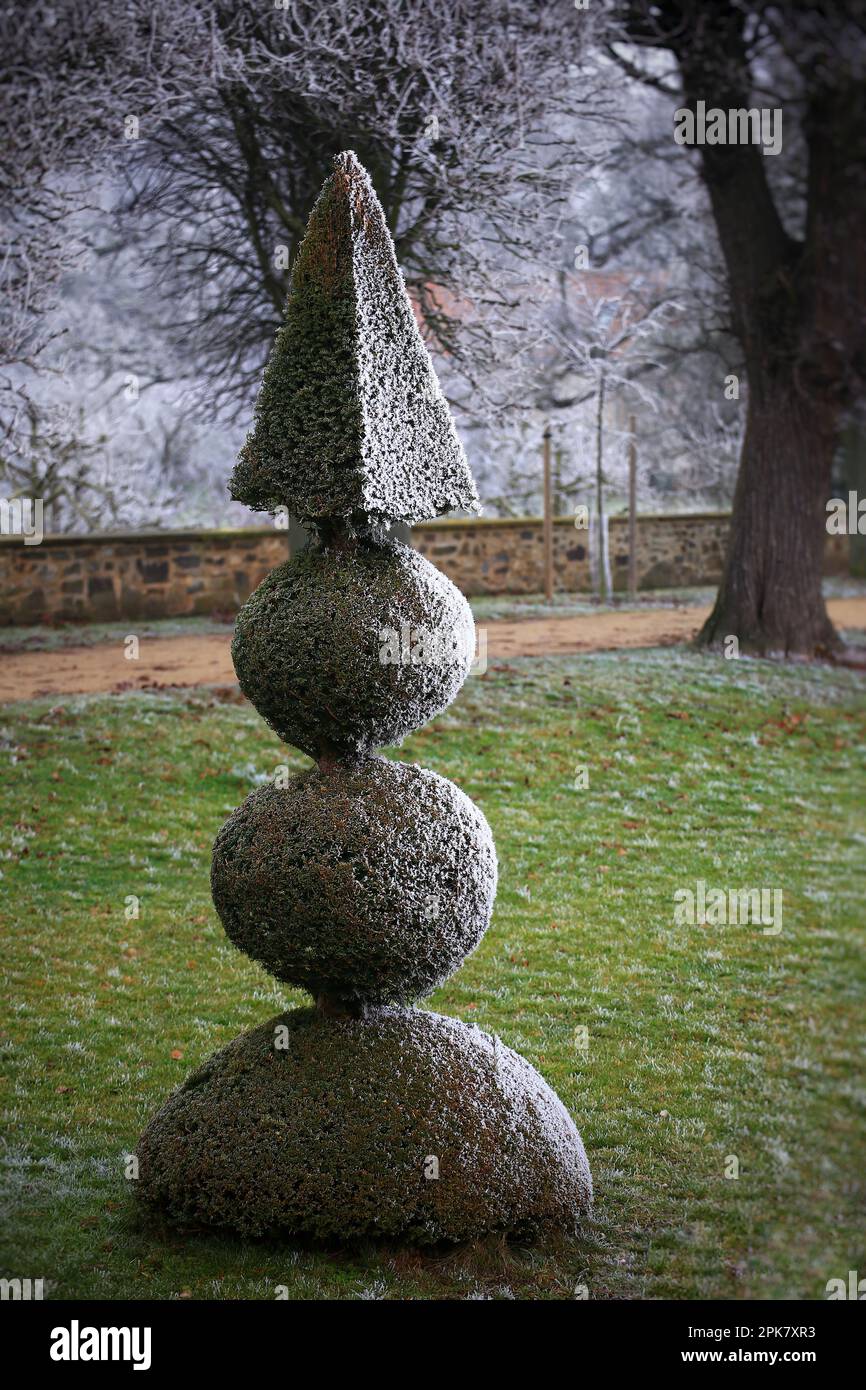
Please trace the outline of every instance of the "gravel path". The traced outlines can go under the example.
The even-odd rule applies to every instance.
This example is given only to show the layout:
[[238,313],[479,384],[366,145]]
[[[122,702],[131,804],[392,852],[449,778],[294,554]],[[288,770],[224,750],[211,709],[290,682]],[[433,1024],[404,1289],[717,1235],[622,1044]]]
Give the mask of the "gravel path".
[[[126,691],[143,688],[235,684],[228,635],[214,634],[141,640],[139,660],[127,660],[123,643],[108,642],[90,647],[70,647],[49,651],[4,653],[0,659],[0,704],[48,695]],[[585,615],[486,623],[488,661],[527,656],[673,644],[687,641],[698,629],[710,609],[700,605],[671,610],[607,611]],[[829,599],[828,611],[837,627],[866,630],[866,598]]]

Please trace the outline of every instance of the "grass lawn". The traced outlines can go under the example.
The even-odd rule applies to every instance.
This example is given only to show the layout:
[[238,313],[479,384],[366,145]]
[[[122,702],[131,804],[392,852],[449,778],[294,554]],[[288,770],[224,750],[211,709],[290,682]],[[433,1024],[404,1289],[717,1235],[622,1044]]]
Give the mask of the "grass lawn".
[[[307,761],[278,744],[249,706],[200,691],[41,701],[0,710],[3,825],[0,925],[4,944],[4,1161],[1,1275],[45,1278],[50,1297],[271,1299],[280,1284],[295,1298],[484,1297],[572,1298],[579,1284],[594,1298],[823,1298],[827,1279],[866,1269],[862,1216],[866,1183],[866,1087],[863,1052],[866,969],[862,866],[866,849],[866,715],[862,679],[850,671],[721,660],[681,649],[512,662],[471,679],[449,712],[409,740],[400,754],[453,778],[482,806],[495,832],[502,873],[493,925],[478,951],[429,1004],[497,1033],[541,1069],[578,1121],[594,1172],[597,1208],[578,1241],[536,1251],[494,1241],[429,1255],[367,1245],[343,1251],[157,1233],[140,1225],[123,1164],[143,1125],[175,1085],[218,1045],[303,997],[286,992],[228,944],[209,901],[209,844],[226,815],[281,762],[300,769]],[[674,925],[674,892],[701,879],[711,886],[782,888],[784,929]],[[124,917],[128,896],[140,899],[140,917]],[[575,787],[576,767],[587,766],[589,787]]]

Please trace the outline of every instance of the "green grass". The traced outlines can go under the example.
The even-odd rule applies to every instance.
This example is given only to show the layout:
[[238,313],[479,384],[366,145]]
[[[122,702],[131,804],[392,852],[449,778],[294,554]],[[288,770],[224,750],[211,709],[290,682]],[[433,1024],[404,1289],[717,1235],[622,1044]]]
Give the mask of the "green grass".
[[[0,911],[5,953],[3,1276],[45,1277],[52,1297],[271,1298],[280,1284],[294,1297],[569,1297],[584,1283],[591,1298],[822,1298],[827,1279],[863,1269],[864,1125],[863,1026],[866,979],[862,901],[866,727],[862,680],[850,671],[720,660],[680,649],[513,662],[471,679],[450,711],[407,742],[401,754],[450,776],[483,806],[497,838],[502,877],[493,924],[481,947],[429,1005],[496,1032],[540,1068],[574,1114],[590,1155],[598,1201],[578,1242],[528,1251],[493,1241],[432,1256],[370,1245],[343,1251],[172,1235],[140,1227],[122,1165],[146,1120],[183,1076],[214,1049],[301,996],[286,993],[227,943],[208,899],[209,846],[218,826],[251,787],[284,761],[301,768],[246,705],[204,691],[79,698],[9,707],[0,715],[0,788],[4,826]],[[701,878],[718,887],[782,887],[784,930],[674,926],[673,893]],[[589,788],[575,790],[575,768],[588,766]],[[140,898],[141,916],[125,919],[127,896]],[[738,1156],[740,1177],[725,1178],[728,1155]],[[578,1027],[589,1028],[588,1052],[574,1045]]]
[[234,618],[206,617],[177,617],[151,620],[126,619],[122,621],[99,623],[84,623],[70,622],[47,625],[0,627],[0,654],[21,651],[55,651],[70,647],[93,646],[108,643],[121,643],[128,633],[133,633],[141,639],[220,635],[228,635],[233,632]]
[[[716,596],[716,585],[640,591],[633,600],[625,591],[617,590],[610,605],[604,605],[598,597],[588,593],[556,592],[550,602],[541,594],[511,594],[471,597],[470,602],[476,621],[515,620],[535,618],[584,616],[614,608],[618,611],[640,611],[675,608],[696,605],[712,606]],[[830,576],[823,581],[824,598],[866,597],[866,581],[852,576]]]

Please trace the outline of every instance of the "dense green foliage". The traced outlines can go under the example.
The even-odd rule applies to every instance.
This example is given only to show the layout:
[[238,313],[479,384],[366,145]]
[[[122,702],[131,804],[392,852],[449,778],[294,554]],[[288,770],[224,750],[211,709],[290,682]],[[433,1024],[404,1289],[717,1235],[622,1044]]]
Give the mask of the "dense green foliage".
[[409,1002],[428,994],[458,968],[480,940],[489,923],[496,883],[496,859],[489,828],[480,811],[452,781],[415,766],[370,756],[353,769],[343,767],[297,775],[284,786],[265,786],[254,792],[221,828],[215,844],[211,876],[214,901],[229,938],[279,979],[353,1005]]
[[362,1019],[330,1019],[317,1010],[292,1010],[239,1037],[190,1077],[154,1118],[139,1143],[140,1172],[138,1194],[182,1227],[228,1228],[247,1236],[288,1231],[336,1241],[391,1236],[415,1245],[463,1240],[498,1231],[534,1238],[546,1230],[573,1230],[591,1195],[590,1170],[572,1119],[535,1070],[520,1056],[471,1025],[430,1012],[385,1007]]
[[[378,544],[356,540],[324,549],[310,547],[270,573],[249,598],[239,613],[231,652],[241,688],[260,714],[287,742],[317,758],[325,754],[351,757],[399,740],[447,706],[468,674],[473,648],[473,623],[468,604],[454,584],[417,552],[399,543]],[[414,649],[425,639],[436,644],[434,659]]]

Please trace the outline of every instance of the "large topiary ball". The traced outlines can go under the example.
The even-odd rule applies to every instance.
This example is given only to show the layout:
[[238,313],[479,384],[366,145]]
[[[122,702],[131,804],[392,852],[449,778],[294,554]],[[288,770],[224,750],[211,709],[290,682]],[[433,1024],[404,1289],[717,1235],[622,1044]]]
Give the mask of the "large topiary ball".
[[242,691],[281,738],[312,756],[357,754],[398,741],[450,704],[468,674],[474,647],[474,626],[470,607],[454,584],[417,552],[397,542],[379,542],[356,537],[342,544],[321,548],[310,546],[268,575],[239,612],[231,653]]
[[529,1063],[495,1038],[457,1020],[422,1011],[383,1009],[367,1019],[327,1020],[316,1010],[293,1010],[237,1038],[193,1073],[150,1122],[139,1143],[139,1196],[175,1224],[234,1229],[244,1235],[303,1234],[327,1239],[381,1236],[423,1243],[466,1240],[494,1230],[522,1236],[572,1228],[591,1204],[591,1178],[581,1138],[563,1104]]
[[480,940],[489,923],[496,887],[496,856],[490,829],[481,811],[452,782],[420,767],[369,757],[354,768],[339,766],[327,774],[316,770],[295,777],[286,788],[263,786],[232,814],[215,839],[211,882],[214,901],[230,940],[279,979],[351,1003],[403,1002],[425,995],[456,970]]

